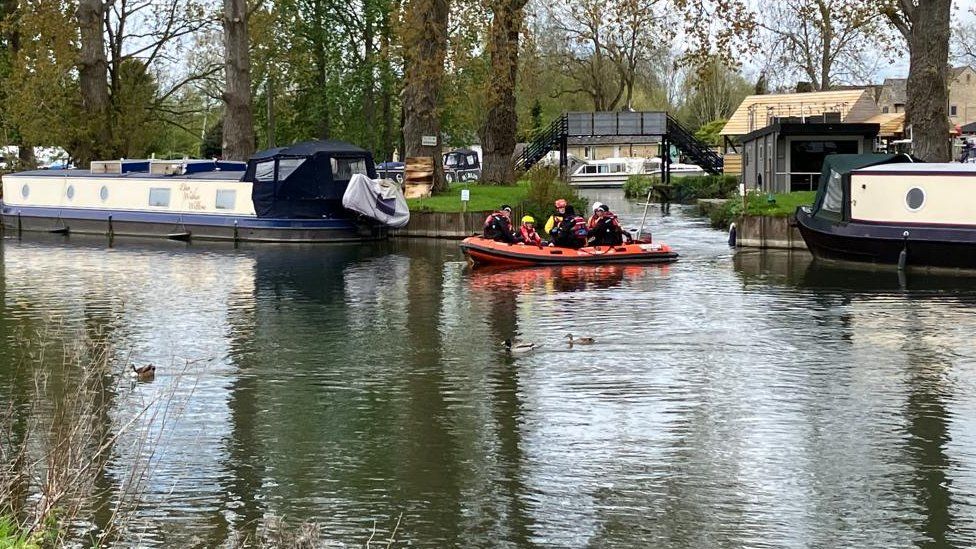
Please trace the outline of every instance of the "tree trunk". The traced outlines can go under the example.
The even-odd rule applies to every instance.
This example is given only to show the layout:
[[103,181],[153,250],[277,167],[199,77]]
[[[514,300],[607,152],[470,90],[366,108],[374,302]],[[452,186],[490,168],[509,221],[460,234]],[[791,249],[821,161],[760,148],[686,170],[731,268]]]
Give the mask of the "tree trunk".
[[223,157],[228,160],[247,160],[254,151],[254,138],[253,115],[251,101],[251,89],[249,43],[247,24],[248,14],[246,0],[224,0],[223,30],[224,34],[225,66],[225,89],[223,96],[225,107],[223,130]]
[[493,15],[490,31],[489,53],[491,57],[490,74],[488,80],[487,111],[485,120],[480,132],[483,154],[482,182],[494,184],[513,184],[515,179],[512,158],[516,143],[517,118],[515,94],[515,86],[518,67],[518,52],[519,36],[522,29],[524,0],[494,0],[490,3]]
[[78,66],[80,91],[85,118],[89,131],[79,141],[79,145],[75,155],[79,165],[86,166],[97,156],[112,150],[112,137],[110,116],[111,100],[108,90],[107,63],[105,48],[104,27],[106,5],[100,0],[79,0],[76,15],[79,27],[79,43]]
[[[404,88],[402,96],[404,115],[403,131],[404,143],[404,156],[432,157],[434,165],[433,190],[438,191],[446,188],[442,164],[440,116],[439,110],[448,30],[448,0],[411,0],[406,3],[403,28],[404,72]],[[423,136],[433,136],[436,146],[422,145]]]
[[890,10],[887,15],[909,43],[910,65],[906,88],[906,126],[912,126],[913,153],[922,160],[932,162],[948,162],[951,158],[948,112],[948,59],[951,0],[920,0],[917,6],[910,3],[901,3],[901,14]]

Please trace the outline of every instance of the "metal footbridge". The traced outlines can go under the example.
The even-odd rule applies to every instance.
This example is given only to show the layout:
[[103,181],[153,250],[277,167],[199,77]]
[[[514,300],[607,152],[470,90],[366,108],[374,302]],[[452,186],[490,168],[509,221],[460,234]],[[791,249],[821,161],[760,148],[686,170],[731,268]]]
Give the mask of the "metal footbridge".
[[[516,167],[527,170],[544,158],[552,151],[558,151],[560,156],[560,169],[565,176],[567,167],[569,138],[627,137],[640,138],[658,138],[666,151],[669,145],[673,145],[692,161],[710,174],[723,173],[723,159],[706,144],[697,139],[671,115],[663,111],[641,112],[568,112],[561,115],[527,144],[516,161]],[[662,157],[665,181],[669,176],[670,156],[665,153]]]

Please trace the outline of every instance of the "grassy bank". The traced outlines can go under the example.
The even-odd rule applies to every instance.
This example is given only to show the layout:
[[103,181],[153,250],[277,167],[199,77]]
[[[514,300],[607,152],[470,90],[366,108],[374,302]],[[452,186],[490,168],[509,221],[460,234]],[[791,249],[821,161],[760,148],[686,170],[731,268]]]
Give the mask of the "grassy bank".
[[588,204],[575,189],[559,179],[557,169],[538,166],[532,169],[514,186],[485,185],[474,182],[458,183],[452,184],[448,190],[428,198],[411,199],[407,201],[411,212],[429,212],[456,213],[462,211],[461,192],[464,188],[470,190],[470,200],[467,205],[467,211],[493,211],[503,204],[511,205],[517,216],[528,214],[534,216],[540,224],[554,211],[554,200],[561,198],[566,200],[575,207],[577,212],[585,212]]
[[411,211],[422,211],[454,213],[462,211],[461,190],[466,189],[470,190],[470,200],[467,206],[467,211],[489,211],[494,210],[504,203],[514,206],[526,199],[529,191],[529,181],[520,181],[514,186],[485,185],[476,183],[455,183],[446,191],[427,198],[408,199],[408,205]]
[[788,217],[794,213],[797,207],[812,204],[816,195],[815,191],[803,191],[799,192],[775,194],[771,202],[767,194],[749,193],[746,202],[746,209],[743,211],[743,200],[739,197],[731,200],[722,207],[715,210],[709,215],[713,227],[725,229],[739,215],[756,216]]

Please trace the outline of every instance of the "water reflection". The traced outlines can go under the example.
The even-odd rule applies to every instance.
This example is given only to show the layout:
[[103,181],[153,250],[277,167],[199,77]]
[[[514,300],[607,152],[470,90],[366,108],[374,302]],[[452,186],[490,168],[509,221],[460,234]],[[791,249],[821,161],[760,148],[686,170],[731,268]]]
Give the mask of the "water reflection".
[[[242,248],[121,242],[111,249],[81,240],[3,242],[0,270],[0,400],[26,408],[37,399],[31,370],[43,368],[16,334],[63,325],[67,330],[49,341],[103,341],[112,354],[116,377],[103,409],[87,419],[110,431],[168,389],[180,397],[157,454],[148,458],[126,440],[115,447],[99,488],[114,498],[131,463],[149,459],[145,501],[121,546],[218,546],[238,534],[253,535],[265,515],[319,521],[330,542],[362,545],[374,526],[387,533],[402,512],[399,541],[417,546],[608,547],[959,546],[974,538],[976,493],[976,323],[971,314],[976,292],[964,282],[910,277],[905,287],[892,274],[827,270],[801,253],[734,253],[724,245],[724,236],[676,206],[669,217],[652,209],[650,227],[683,254],[681,262],[667,266],[570,266],[497,271],[467,268],[455,242],[399,241],[377,246]],[[151,361],[161,366],[155,382],[137,385],[121,374],[126,362]],[[511,336],[540,344],[534,353],[510,355],[499,343]],[[593,346],[566,346],[565,333],[596,337]],[[643,209],[620,205],[625,224],[638,221]]]

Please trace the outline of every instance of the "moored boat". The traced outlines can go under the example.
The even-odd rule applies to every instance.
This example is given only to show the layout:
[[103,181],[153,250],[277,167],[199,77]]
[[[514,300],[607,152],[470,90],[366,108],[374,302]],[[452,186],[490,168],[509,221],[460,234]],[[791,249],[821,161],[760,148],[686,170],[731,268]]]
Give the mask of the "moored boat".
[[519,266],[538,265],[591,264],[620,263],[670,263],[678,260],[678,255],[666,244],[654,242],[638,242],[613,246],[594,246],[577,249],[548,246],[537,246],[499,242],[477,236],[473,236],[462,240],[461,247],[464,253],[477,265]]
[[[364,208],[346,207],[343,200],[349,189],[377,177],[370,152],[339,141],[313,141],[257,152],[247,163],[206,160],[125,160],[93,162],[89,170],[36,170],[5,175],[3,179],[4,198],[0,211],[5,228],[15,231],[161,237],[183,240],[192,239],[279,242],[312,242],[357,241],[387,237],[387,225],[359,212],[376,210],[367,204]],[[396,210],[401,220],[407,203],[401,197],[374,196],[383,210]]]
[[[577,187],[594,188],[609,188],[622,187],[628,178],[635,175],[654,176],[661,177],[662,167],[662,162],[660,158],[615,157],[601,160],[591,160],[579,166],[570,176],[570,184]],[[704,175],[704,170],[698,165],[672,162],[670,166],[670,173],[672,177],[678,177],[692,175]]]
[[818,193],[813,206],[798,208],[795,215],[797,225],[810,251],[818,258],[904,266],[976,269],[976,177],[976,165],[952,163],[914,163],[905,155],[830,155],[825,160]]

